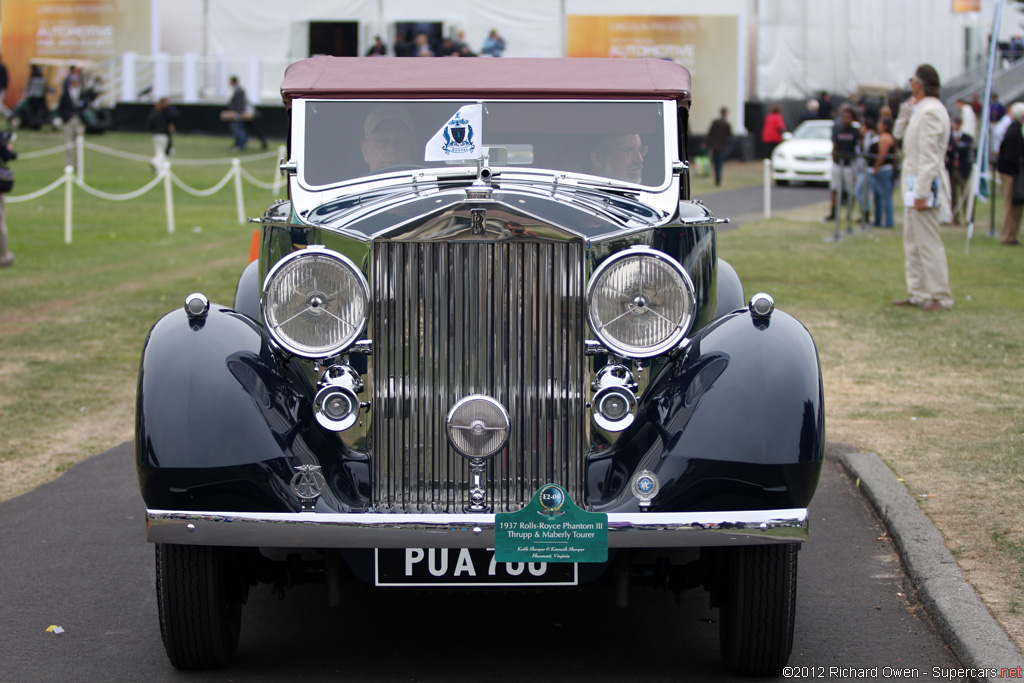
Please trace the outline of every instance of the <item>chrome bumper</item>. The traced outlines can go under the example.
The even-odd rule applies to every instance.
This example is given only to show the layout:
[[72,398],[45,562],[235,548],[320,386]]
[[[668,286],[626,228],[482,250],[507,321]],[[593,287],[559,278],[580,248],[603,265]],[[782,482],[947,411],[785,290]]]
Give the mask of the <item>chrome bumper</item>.
[[[287,513],[236,513],[147,510],[147,540],[156,543],[253,547],[318,548],[494,548],[495,514],[471,514]],[[808,535],[807,509],[781,509],[776,510],[675,513],[608,514],[609,548],[653,548],[740,545],[804,542]]]

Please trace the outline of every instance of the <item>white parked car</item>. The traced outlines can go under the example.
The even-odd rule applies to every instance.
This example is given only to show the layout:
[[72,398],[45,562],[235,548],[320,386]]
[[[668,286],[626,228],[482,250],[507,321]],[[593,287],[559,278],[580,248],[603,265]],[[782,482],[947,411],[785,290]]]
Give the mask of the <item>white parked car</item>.
[[786,133],[784,141],[775,148],[772,155],[772,177],[777,185],[785,185],[792,181],[829,183],[832,174],[833,128],[833,120],[811,120],[800,123],[792,134]]

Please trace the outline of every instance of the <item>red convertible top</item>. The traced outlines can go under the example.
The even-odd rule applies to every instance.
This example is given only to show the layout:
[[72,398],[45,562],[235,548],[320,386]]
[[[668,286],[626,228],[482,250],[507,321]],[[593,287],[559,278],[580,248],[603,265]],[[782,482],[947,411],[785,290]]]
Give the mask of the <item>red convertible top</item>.
[[297,62],[288,67],[280,90],[286,105],[296,98],[374,99],[464,99],[471,98],[508,99],[560,98],[565,99],[674,99],[682,106],[689,106],[690,73],[683,67],[670,61],[653,59],[533,58],[376,58],[319,56]]

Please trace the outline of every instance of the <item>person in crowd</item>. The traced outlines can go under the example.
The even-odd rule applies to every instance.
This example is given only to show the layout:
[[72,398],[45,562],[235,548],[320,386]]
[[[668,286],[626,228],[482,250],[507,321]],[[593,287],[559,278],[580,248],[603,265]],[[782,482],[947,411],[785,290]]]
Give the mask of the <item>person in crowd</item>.
[[973,137],[964,131],[961,113],[956,113],[951,116],[951,133],[946,155],[946,168],[949,175],[951,187],[952,220],[955,225],[959,225],[961,216],[964,212],[962,205],[964,201],[966,184],[971,172],[973,161]]
[[469,57],[473,57],[477,55],[472,51],[467,42],[465,36],[465,31],[461,28],[455,33],[454,44],[455,49],[458,56]]
[[147,118],[147,128],[153,133],[154,157],[151,163],[155,171],[159,171],[168,156],[173,156],[173,135],[175,131],[175,125],[178,115],[177,109],[170,105],[169,99],[163,96],[154,106]]
[[58,107],[58,113],[63,123],[65,146],[65,166],[71,166],[77,170],[78,166],[76,139],[80,136],[84,136],[85,128],[82,117],[82,110],[85,104],[82,99],[81,73],[77,66],[71,65],[67,76],[64,81]]
[[947,259],[939,231],[939,216],[941,207],[949,202],[949,183],[943,162],[950,134],[949,114],[940,99],[941,89],[939,74],[930,64],[919,65],[910,80],[911,96],[901,107],[894,129],[895,138],[903,140],[904,166],[904,242],[907,296],[892,303],[899,306],[913,305],[930,312],[950,309],[954,303],[949,284]]
[[775,104],[770,109],[769,113],[766,117],[762,127],[761,138],[764,148],[765,157],[770,158],[775,147],[783,141],[783,134],[786,130],[786,125],[781,112],[781,105]]
[[858,128],[854,124],[854,110],[848,106],[843,106],[840,115],[840,123],[836,127],[833,133],[833,162],[831,184],[831,208],[830,213],[824,220],[834,220],[837,216],[837,205],[840,201],[845,204],[855,187],[855,163],[860,134]]
[[[15,262],[15,255],[8,249],[8,235],[5,217],[5,195],[10,189],[9,184],[0,188],[0,268],[10,267]],[[0,132],[0,168],[6,169],[9,162],[17,158],[17,154],[11,146],[12,135],[5,132]]]
[[720,186],[724,162],[728,154],[732,134],[731,125],[727,119],[728,111],[727,107],[721,107],[720,112],[720,117],[712,123],[706,139],[706,146],[710,155],[714,171],[715,185]]
[[589,154],[588,159],[590,167],[588,172],[592,174],[638,184],[642,183],[642,177],[644,162],[644,158],[648,151],[647,146],[643,145],[640,134],[606,135],[601,141]]
[[819,104],[818,100],[812,98],[807,100],[805,107],[805,110],[797,124],[807,121],[819,119]]
[[993,92],[990,99],[989,114],[989,123],[997,123],[1007,112],[1007,108],[999,101],[999,97],[997,93]]
[[417,34],[414,40],[413,56],[418,57],[432,57],[436,55],[430,44],[427,34],[422,32]]
[[51,116],[46,101],[47,95],[52,91],[39,65],[33,63],[30,67],[30,74],[25,89],[23,110],[19,105],[19,112],[23,118],[22,123],[28,127],[35,128],[51,122]]
[[978,122],[973,107],[964,99],[962,98],[956,102],[956,107],[961,119],[961,129],[964,134],[968,135],[976,147],[978,139],[977,137],[979,132],[977,126]]
[[834,115],[833,105],[830,93],[826,91],[822,91],[819,98],[819,114],[818,118],[824,120],[832,120]]
[[482,47],[481,54],[485,56],[500,57],[506,48],[504,39],[500,35],[496,29],[492,29],[485,40]]
[[405,108],[394,104],[383,104],[371,110],[364,122],[364,138],[361,143],[361,152],[371,174],[389,167],[415,163],[418,161],[414,142],[414,127],[411,117]]
[[879,120],[877,138],[869,150],[869,158],[872,162],[876,206],[874,227],[894,228],[893,179],[898,161],[898,149],[892,133],[893,121],[890,117],[886,116]]
[[233,75],[228,79],[232,89],[232,93],[226,109],[222,114],[222,118],[228,121],[229,127],[234,139],[234,150],[243,151],[247,144],[248,140],[243,119],[249,107],[245,91],[242,87],[237,77]]
[[446,57],[453,56],[461,56],[460,46],[450,37],[446,37],[442,39],[441,43],[436,52],[436,56]]
[[366,52],[366,56],[387,56],[387,48],[380,36],[379,35],[374,37],[374,42]]
[[1012,200],[1014,177],[1024,171],[1024,137],[1021,124],[1024,119],[1024,102],[1015,102],[1010,109],[1011,124],[1008,128],[999,149],[997,166],[1004,193],[1004,214],[1000,240],[1003,245],[1020,245],[1018,238],[1022,215],[1024,211],[1024,204],[1014,204]]
[[414,55],[414,43],[409,40],[409,36],[407,32],[396,32],[394,44],[394,52],[396,57],[409,57]]
[[1008,110],[999,121],[991,124],[989,141],[990,145],[990,159],[997,158],[999,153],[1000,146],[1007,131],[1013,122],[1010,112]]
[[875,118],[866,115],[861,121],[860,136],[857,146],[857,156],[855,162],[855,169],[856,179],[854,192],[861,209],[861,219],[863,223],[871,222],[870,216],[872,207],[874,207],[876,223],[878,219],[878,204],[874,196],[873,167],[870,149],[877,143],[878,137]]
[[975,116],[980,118],[983,110],[983,106],[978,93],[974,93],[971,98],[970,106],[974,109]]
[[1024,38],[1020,35],[1013,35],[1009,43],[1010,60],[1015,62],[1024,56]]

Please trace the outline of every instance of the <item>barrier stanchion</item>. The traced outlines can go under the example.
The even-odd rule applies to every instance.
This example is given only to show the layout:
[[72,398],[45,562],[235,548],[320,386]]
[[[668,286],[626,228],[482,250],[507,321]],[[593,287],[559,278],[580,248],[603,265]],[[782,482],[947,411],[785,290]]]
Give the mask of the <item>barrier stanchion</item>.
[[239,224],[245,224],[245,212],[240,161],[237,157],[232,160],[232,172],[234,175],[234,182],[236,201],[237,216]]
[[70,245],[72,241],[72,202],[73,180],[75,168],[69,165],[64,168],[65,196],[65,215],[64,238],[65,244]]
[[763,163],[764,171],[764,189],[763,193],[764,211],[764,218],[767,219],[771,218],[771,162],[770,158],[766,158]]
[[282,177],[281,166],[285,160],[287,152],[285,145],[280,145],[278,148],[277,160],[274,170],[272,182],[272,191],[275,196],[279,194],[282,182]]
[[77,178],[80,184],[84,182],[84,136],[80,134],[75,138],[77,170]]
[[171,170],[170,161],[163,158],[160,162],[160,172],[163,176],[165,204],[165,208],[167,223],[167,229],[169,234],[174,234],[175,230],[175,219],[173,201]]

